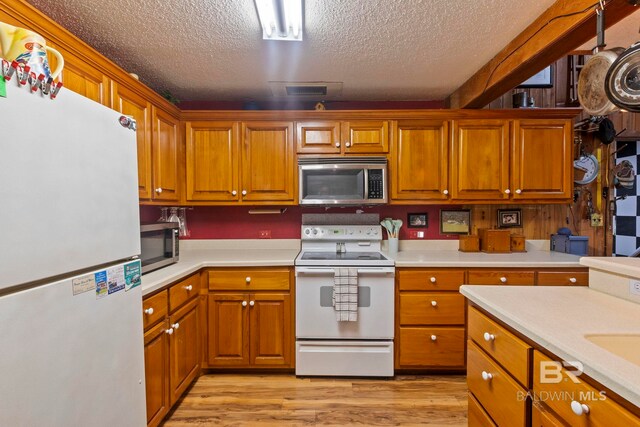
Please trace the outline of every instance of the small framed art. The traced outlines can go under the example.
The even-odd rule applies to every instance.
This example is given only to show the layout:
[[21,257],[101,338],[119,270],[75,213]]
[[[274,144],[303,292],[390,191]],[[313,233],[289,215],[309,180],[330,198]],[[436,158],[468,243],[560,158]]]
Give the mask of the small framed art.
[[470,221],[470,210],[440,210],[440,234],[469,234],[471,230]]
[[408,213],[407,223],[409,228],[428,228],[428,213]]
[[521,209],[498,209],[497,214],[497,222],[498,228],[522,227]]

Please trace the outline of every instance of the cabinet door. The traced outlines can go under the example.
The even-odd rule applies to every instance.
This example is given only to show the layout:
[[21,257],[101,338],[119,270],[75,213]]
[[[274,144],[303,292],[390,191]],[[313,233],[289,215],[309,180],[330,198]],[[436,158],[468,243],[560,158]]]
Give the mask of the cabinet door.
[[152,139],[153,167],[153,199],[158,200],[175,201],[179,200],[178,167],[179,151],[178,153],[179,139],[179,121],[169,114],[153,105],[152,111],[153,135]]
[[147,421],[147,426],[157,426],[162,420],[167,413],[170,407],[169,386],[169,338],[167,322],[163,321],[148,331],[144,334],[144,349]]
[[239,164],[238,160],[239,146],[239,126],[237,122],[186,122],[186,172],[187,190],[186,199],[190,201],[239,201]]
[[292,342],[291,327],[291,314],[290,295],[286,293],[277,294],[257,293],[251,295],[250,308],[251,340],[250,356],[252,365],[259,366],[263,365],[270,366],[289,366]]
[[448,198],[448,162],[449,128],[447,121],[399,121],[394,127],[394,134],[391,167],[392,171],[391,186],[392,192],[390,197],[394,200],[440,200]]
[[242,124],[242,195],[242,201],[282,201],[295,202],[295,181],[296,171],[294,163],[293,122],[275,122],[246,122]]
[[509,186],[509,122],[505,120],[461,120],[454,121],[453,128],[451,175],[452,179],[451,195],[452,199],[473,200],[493,200],[508,199],[510,191]]
[[208,329],[209,333],[208,348],[208,360],[209,366],[247,366],[249,362],[249,317],[248,294],[230,294],[209,294],[208,299]]
[[311,153],[322,154],[337,154],[341,152],[340,131],[340,122],[336,121],[306,121],[306,122],[296,122],[297,152],[305,154]]
[[514,125],[514,133],[512,143],[512,179],[513,199],[564,199],[568,201],[572,198],[573,168],[572,164],[573,152],[573,133],[571,120],[515,120]]
[[109,79],[97,69],[92,67],[82,60],[64,51],[65,64],[60,78],[66,88],[94,101],[104,105],[110,108],[110,100],[108,94],[109,86]]
[[389,152],[389,122],[377,120],[363,120],[357,121],[342,122],[342,142],[345,153],[360,153],[364,154],[385,153]]
[[170,378],[171,404],[175,403],[195,378],[199,375],[200,369],[200,319],[199,300],[196,298],[173,314],[170,319],[170,327],[174,329],[170,339]]
[[139,196],[142,199],[150,199],[152,194],[151,169],[151,104],[143,97],[116,82],[112,82],[113,109],[125,115],[133,117],[137,123],[137,146],[138,168]]

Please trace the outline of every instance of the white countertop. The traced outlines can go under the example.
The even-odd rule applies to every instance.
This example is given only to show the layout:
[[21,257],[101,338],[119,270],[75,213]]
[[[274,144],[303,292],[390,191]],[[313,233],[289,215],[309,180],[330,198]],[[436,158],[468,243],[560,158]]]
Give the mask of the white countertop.
[[457,250],[412,250],[408,251],[399,251],[395,257],[396,267],[530,267],[534,268],[555,267],[581,267],[579,256],[542,250],[531,250],[521,253],[494,253],[472,252],[461,252]]
[[640,305],[596,291],[586,287],[532,287],[510,286],[477,286],[463,285],[460,290],[468,299],[514,329],[566,361],[580,361],[583,365],[585,374],[599,382],[640,408],[640,367],[592,343],[585,338],[584,334],[640,334]]
[[640,258],[616,257],[585,257],[581,259],[581,264],[588,267],[614,273],[619,275],[623,275],[633,277],[640,277]]

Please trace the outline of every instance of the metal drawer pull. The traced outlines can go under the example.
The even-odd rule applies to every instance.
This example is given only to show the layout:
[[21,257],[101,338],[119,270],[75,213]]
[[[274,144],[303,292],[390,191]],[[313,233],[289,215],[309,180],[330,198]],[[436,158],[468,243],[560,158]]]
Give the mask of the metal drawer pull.
[[494,376],[490,373],[485,371],[482,371],[482,376],[483,380],[488,381],[490,381],[493,377]]
[[572,278],[569,278],[569,282],[572,283],[576,283],[577,281],[578,280],[574,277],[570,277]]
[[152,315],[154,313],[154,309],[151,307],[146,309],[145,308],[144,313],[148,315]]
[[184,289],[189,292],[193,289],[193,286],[191,285],[186,285],[188,286],[184,286]]
[[590,409],[586,404],[582,404],[579,402],[575,400],[571,402],[571,408],[574,414],[580,416],[584,414],[589,414],[590,410]]
[[431,304],[434,308],[435,307],[437,306],[437,301],[433,300],[432,302],[431,300]]
[[248,275],[245,279],[246,283],[250,283],[251,281],[251,277],[249,276]]
[[501,277],[500,280],[502,283],[506,283],[507,282],[507,278],[505,277]]
[[431,335],[431,341],[435,341],[437,340],[437,336],[435,335]]
[[431,283],[435,283],[436,281],[436,277],[431,277],[430,280]]
[[495,340],[495,335],[493,334],[488,333],[490,332],[485,332],[483,336],[485,341],[489,342]]

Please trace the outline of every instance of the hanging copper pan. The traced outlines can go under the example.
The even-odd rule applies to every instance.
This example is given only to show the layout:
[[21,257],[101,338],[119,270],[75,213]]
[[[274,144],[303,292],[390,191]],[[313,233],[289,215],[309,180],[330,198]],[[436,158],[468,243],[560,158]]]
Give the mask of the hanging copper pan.
[[608,99],[619,108],[629,111],[640,112],[640,42],[637,42],[628,49],[621,53],[608,70],[605,82],[605,88]]
[[614,48],[614,49],[602,51],[596,54],[589,59],[580,73],[578,81],[578,97],[581,105],[586,113],[597,116],[603,116],[618,110],[618,108],[610,101],[605,88],[605,82],[607,74],[611,66],[618,57],[624,50],[623,48]]

